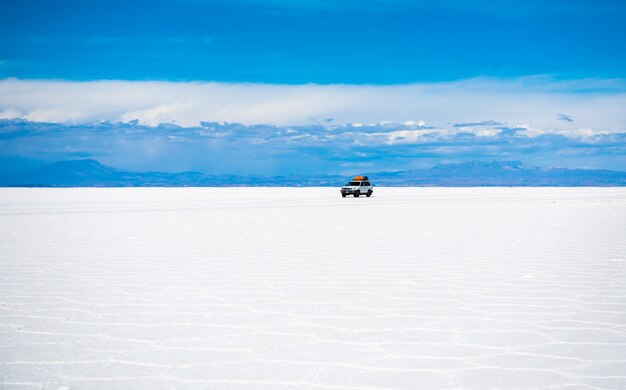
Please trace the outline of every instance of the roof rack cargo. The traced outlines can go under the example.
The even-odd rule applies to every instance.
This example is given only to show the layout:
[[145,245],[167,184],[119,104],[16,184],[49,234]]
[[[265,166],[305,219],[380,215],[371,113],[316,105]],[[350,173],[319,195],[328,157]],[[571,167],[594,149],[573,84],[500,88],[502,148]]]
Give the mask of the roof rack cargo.
[[362,176],[358,175],[353,178],[353,180],[358,181],[368,180],[370,179],[366,176]]

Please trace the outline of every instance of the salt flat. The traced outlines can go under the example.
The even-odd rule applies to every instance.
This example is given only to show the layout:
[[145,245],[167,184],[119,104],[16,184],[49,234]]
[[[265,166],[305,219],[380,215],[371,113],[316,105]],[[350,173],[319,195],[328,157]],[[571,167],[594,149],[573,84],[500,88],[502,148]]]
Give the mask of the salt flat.
[[0,191],[0,389],[273,389],[560,388],[626,388],[626,188],[377,188],[372,198],[340,198],[337,188],[150,188],[119,189],[4,189]]

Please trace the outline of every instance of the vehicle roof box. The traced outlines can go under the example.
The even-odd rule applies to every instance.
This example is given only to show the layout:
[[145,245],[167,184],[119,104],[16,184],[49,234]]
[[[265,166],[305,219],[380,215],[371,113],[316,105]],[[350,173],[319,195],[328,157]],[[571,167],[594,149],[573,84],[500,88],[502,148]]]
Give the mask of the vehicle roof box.
[[368,180],[370,179],[366,176],[362,176],[358,175],[353,178],[354,181],[361,181]]

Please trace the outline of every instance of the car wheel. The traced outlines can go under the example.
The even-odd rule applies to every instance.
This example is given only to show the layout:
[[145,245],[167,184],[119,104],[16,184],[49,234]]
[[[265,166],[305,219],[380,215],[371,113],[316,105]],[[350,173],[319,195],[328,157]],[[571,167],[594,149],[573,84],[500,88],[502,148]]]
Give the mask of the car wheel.
[[360,195],[360,191],[357,190],[354,194],[354,197],[359,197]]
[[370,197],[372,195],[372,191],[370,189],[366,194],[367,197]]
[[346,196],[346,194],[345,193],[340,194],[343,195],[341,196],[345,198]]

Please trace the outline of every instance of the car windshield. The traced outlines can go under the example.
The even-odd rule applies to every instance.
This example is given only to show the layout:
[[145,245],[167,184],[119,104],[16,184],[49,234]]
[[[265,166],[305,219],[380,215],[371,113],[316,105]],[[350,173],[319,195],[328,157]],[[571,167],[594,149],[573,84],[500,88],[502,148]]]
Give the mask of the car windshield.
[[360,186],[360,182],[353,181],[351,182],[350,182],[346,185],[349,186]]

